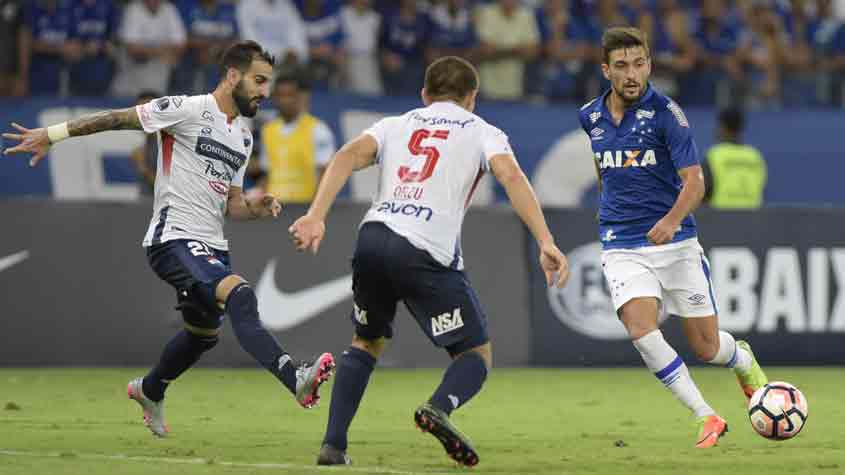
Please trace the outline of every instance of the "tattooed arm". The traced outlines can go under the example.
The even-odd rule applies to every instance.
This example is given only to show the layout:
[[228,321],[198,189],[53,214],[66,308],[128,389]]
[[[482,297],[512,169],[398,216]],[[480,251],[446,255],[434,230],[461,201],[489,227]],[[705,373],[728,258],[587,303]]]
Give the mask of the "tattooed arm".
[[47,153],[51,145],[67,138],[88,135],[111,130],[143,130],[138,113],[135,107],[98,112],[83,116],[79,118],[44,128],[28,129],[15,123],[11,125],[20,133],[4,133],[3,138],[20,141],[18,145],[4,150],[2,154],[21,153],[31,153],[30,166],[35,166]]
[[138,114],[135,107],[131,107],[124,109],[119,109],[99,112],[84,116],[67,122],[70,137],[82,136],[110,130],[143,130]]

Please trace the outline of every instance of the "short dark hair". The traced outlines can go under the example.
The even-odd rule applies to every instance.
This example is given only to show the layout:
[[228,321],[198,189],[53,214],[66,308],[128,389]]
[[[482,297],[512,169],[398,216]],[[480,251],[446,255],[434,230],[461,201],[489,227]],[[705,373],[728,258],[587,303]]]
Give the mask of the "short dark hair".
[[645,34],[637,28],[631,27],[620,27],[607,28],[602,37],[602,53],[605,64],[609,64],[609,59],[611,52],[621,49],[625,49],[637,47],[643,47],[647,56],[651,56]]
[[743,111],[741,109],[734,107],[729,107],[720,111],[718,115],[718,120],[721,126],[730,131],[735,133],[739,133],[743,131],[745,123],[745,119]]
[[311,76],[307,70],[301,68],[297,68],[284,71],[280,73],[274,83],[273,91],[281,85],[291,83],[297,86],[300,91],[311,91],[312,87],[312,81]]
[[237,42],[226,48],[221,57],[220,62],[221,71],[224,76],[228,72],[229,68],[235,68],[242,72],[246,72],[250,67],[254,60],[262,60],[273,66],[275,65],[275,58],[255,41],[250,40]]
[[473,65],[466,60],[456,56],[446,56],[436,60],[428,66],[425,73],[424,86],[429,97],[434,100],[450,99],[458,101],[462,100],[473,91],[477,90],[479,86],[478,73]]

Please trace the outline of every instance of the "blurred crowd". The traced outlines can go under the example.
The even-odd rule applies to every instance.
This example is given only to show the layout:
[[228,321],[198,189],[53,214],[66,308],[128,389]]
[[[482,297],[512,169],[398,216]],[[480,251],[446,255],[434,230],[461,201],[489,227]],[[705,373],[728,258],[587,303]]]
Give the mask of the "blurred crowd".
[[845,83],[845,0],[404,0],[31,0],[0,0],[0,96],[71,95],[107,95],[133,97],[144,91],[191,94],[212,89],[220,74],[215,65],[218,53],[235,39],[255,39],[277,56],[280,70],[306,68],[315,90],[340,89],[360,94],[417,95],[425,65],[441,55],[458,54],[479,65],[483,97],[500,100],[580,101],[596,95],[605,85],[601,73],[600,35],[607,26],[634,25],[648,33],[654,65],[653,82],[685,105],[704,104],[768,107],[815,105],[843,106]]

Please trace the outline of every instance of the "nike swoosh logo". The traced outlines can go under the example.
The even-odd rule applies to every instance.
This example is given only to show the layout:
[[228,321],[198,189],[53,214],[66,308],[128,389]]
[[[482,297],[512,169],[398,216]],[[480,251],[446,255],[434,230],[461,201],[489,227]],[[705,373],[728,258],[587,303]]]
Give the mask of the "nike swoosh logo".
[[29,251],[23,251],[1,258],[0,259],[0,272],[4,271],[21,262],[29,257]]
[[267,265],[260,277],[256,288],[260,317],[262,322],[267,328],[275,330],[285,330],[301,324],[335,305],[349,298],[352,294],[352,278],[351,274],[322,283],[299,291],[288,293],[281,290],[276,286],[275,280],[276,260],[272,259]]

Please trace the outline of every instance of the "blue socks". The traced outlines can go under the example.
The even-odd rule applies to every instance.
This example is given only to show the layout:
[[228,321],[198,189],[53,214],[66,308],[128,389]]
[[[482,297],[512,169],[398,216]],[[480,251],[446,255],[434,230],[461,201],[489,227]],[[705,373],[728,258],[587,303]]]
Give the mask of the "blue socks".
[[327,430],[323,443],[330,445],[339,450],[347,450],[347,434],[350,423],[357,410],[366,388],[370,376],[376,363],[376,359],[368,353],[357,348],[351,347],[342,354],[337,367],[332,393]]
[[170,382],[174,380],[198,361],[203,353],[216,345],[218,341],[217,336],[205,337],[196,335],[183,329],[171,339],[165,347],[158,363],[143,379],[142,389],[144,394],[148,399],[157,402],[162,400],[166,389]]
[[453,361],[444,374],[442,382],[429,401],[435,407],[449,414],[467,402],[479,392],[486,379],[488,371],[483,359],[477,352],[468,352]]
[[296,393],[296,370],[288,354],[284,352],[274,337],[262,326],[259,317],[256,294],[246,283],[239,285],[232,290],[227,299],[225,309],[230,318],[232,327],[241,347],[248,353],[262,366],[270,372],[278,379],[294,394]]

